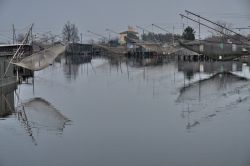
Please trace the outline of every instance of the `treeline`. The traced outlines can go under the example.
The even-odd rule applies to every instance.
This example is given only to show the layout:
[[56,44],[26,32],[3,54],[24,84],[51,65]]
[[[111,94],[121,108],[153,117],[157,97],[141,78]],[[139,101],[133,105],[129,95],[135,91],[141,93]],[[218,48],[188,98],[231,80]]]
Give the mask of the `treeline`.
[[[164,34],[159,33],[155,34],[157,33],[153,33],[149,32],[151,33],[144,34],[140,37],[142,37],[142,40],[147,41],[154,41],[165,42],[163,43],[169,42],[167,43],[173,42],[173,34],[170,33]],[[183,38],[181,37],[183,36],[179,35],[174,34],[174,40],[177,40]]]
[[218,36],[220,35],[216,35],[209,37],[205,38],[206,41],[215,42],[230,42],[235,43],[242,44],[242,42],[244,43],[248,43],[250,40],[250,35],[245,36],[243,37],[235,34],[236,35],[224,35]]

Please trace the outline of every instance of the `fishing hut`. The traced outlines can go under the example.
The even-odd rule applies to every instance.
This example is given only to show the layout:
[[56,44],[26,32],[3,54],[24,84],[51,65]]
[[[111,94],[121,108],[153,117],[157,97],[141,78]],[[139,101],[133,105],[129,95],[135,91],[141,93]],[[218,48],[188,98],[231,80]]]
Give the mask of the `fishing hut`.
[[5,45],[0,45],[0,64],[1,62],[0,71],[0,75],[2,76],[9,77],[16,76],[18,73],[18,76],[22,77],[23,80],[27,79],[25,78],[33,77],[33,71],[20,67],[15,66],[9,63],[12,58],[19,48],[19,56],[16,57],[19,57],[12,60],[14,61],[18,61],[18,60],[31,55],[32,53],[32,45],[24,44],[3,44]]

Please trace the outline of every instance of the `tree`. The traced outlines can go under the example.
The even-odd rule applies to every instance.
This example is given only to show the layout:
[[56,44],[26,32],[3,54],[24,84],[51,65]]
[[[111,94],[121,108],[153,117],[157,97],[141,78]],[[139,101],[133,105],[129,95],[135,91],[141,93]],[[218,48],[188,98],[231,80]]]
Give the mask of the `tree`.
[[74,43],[79,41],[78,29],[75,24],[73,24],[68,21],[64,26],[63,29],[62,33],[63,37],[63,41],[66,42],[70,42]]
[[[31,38],[28,36],[26,37],[26,34],[22,33],[18,34],[18,35],[16,39],[16,42],[20,43],[25,42],[22,44],[28,44],[30,42]],[[26,39],[24,42],[25,36],[26,38]]]
[[22,43],[25,37],[25,34],[21,33],[19,34],[18,35],[16,40],[18,41],[16,42]]
[[[152,32],[145,34],[141,35],[142,39],[142,40],[147,41],[154,41],[156,40],[162,42],[166,42],[168,43],[173,42],[173,34],[171,33],[162,34],[160,33],[150,33]],[[177,40],[181,38],[181,36],[177,34],[174,34],[174,39]]]
[[[221,21],[219,21],[215,22],[219,25],[221,26],[215,26],[214,28],[218,31],[219,31],[217,35],[219,36],[223,36],[224,34],[227,35],[231,35],[231,32],[227,30],[228,29],[232,29],[233,25],[230,23],[225,22]],[[227,29],[225,29],[226,27]],[[222,33],[219,33],[220,32]]]
[[125,36],[126,43],[131,43],[132,42],[133,44],[134,40],[138,40],[139,38],[137,35],[137,33],[132,31],[128,31],[126,32],[127,34],[126,38]]
[[117,47],[119,44],[119,39],[117,38],[113,39],[112,38],[109,42],[109,45],[113,47]]
[[195,32],[193,28],[189,26],[184,30],[184,31],[182,35],[182,37],[186,40],[195,40]]

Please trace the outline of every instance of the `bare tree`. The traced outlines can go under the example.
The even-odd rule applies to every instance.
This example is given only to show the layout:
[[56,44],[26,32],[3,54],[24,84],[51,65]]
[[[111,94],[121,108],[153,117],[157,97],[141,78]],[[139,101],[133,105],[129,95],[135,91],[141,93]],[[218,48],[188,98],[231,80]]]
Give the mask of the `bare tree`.
[[233,25],[230,23],[225,22],[221,21],[219,21],[215,22],[223,27],[216,26],[215,29],[219,31],[220,32],[222,32],[217,35],[219,36],[223,35],[221,33],[225,34],[226,35],[232,35],[230,34],[232,33],[224,28],[231,29],[232,29]]
[[22,33],[18,34],[16,41],[17,39],[17,42],[22,43],[25,37],[26,36]]
[[250,42],[250,34],[248,34],[247,37]]
[[70,42],[74,43],[79,41],[78,29],[75,24],[73,24],[68,21],[64,26],[63,29],[62,33],[63,37],[63,41],[66,42]]

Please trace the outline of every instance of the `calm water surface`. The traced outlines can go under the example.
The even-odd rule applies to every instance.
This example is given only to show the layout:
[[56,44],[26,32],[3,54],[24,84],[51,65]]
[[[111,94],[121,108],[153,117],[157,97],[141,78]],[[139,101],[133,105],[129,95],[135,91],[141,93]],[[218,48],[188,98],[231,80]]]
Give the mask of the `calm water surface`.
[[9,166],[18,165],[33,166],[58,165],[62,166],[77,165],[95,166],[99,165],[112,166],[194,166],[246,166],[250,165],[250,81],[250,74],[248,64],[239,62],[217,62],[213,63],[207,62],[181,62],[166,60],[163,64],[143,66],[139,62],[110,60],[95,57],[90,63],[72,63],[63,59],[44,70],[35,73],[34,86],[30,83],[19,85],[14,94],[14,102],[18,112],[7,117],[0,119],[0,133],[1,137],[0,146],[0,166]]

